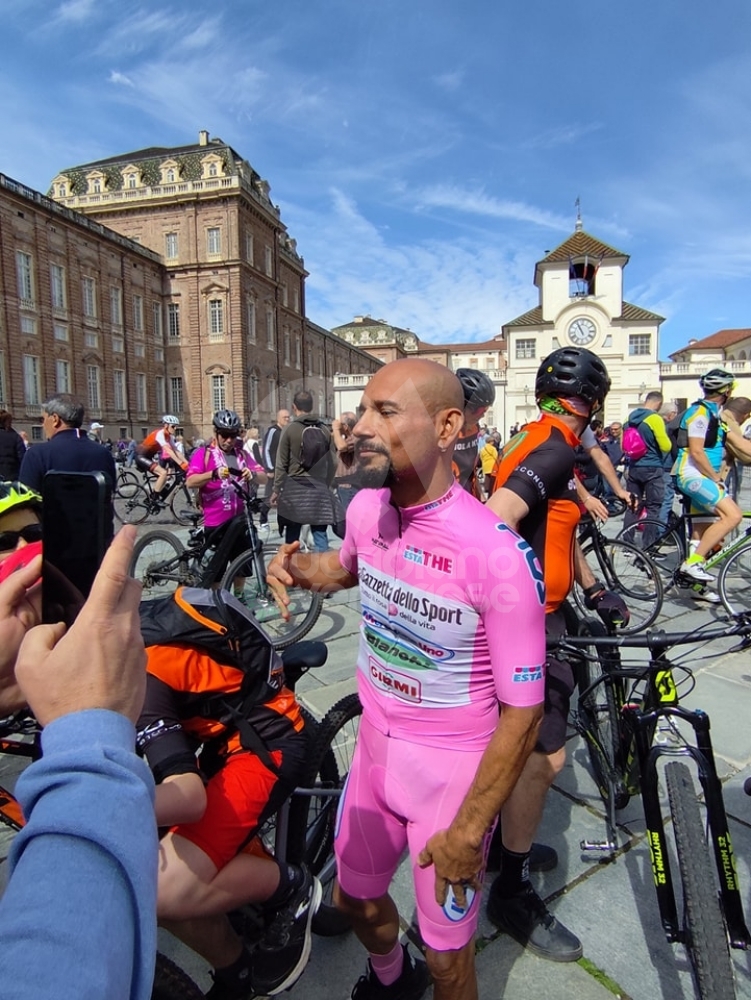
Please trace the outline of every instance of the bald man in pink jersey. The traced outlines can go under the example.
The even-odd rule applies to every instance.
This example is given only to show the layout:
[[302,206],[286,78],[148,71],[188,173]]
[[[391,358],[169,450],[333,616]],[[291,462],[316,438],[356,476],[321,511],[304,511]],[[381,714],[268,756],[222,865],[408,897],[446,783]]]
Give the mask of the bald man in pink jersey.
[[443,366],[419,358],[386,364],[368,384],[353,433],[361,489],[347,511],[347,533],[340,552],[301,554],[296,544],[282,546],[269,568],[269,582],[284,607],[287,587],[297,583],[325,593],[359,585],[363,615],[357,664],[358,689],[363,709],[355,755],[340,807],[336,840],[338,875],[336,903],[351,916],[356,934],[369,953],[368,970],[352,991],[354,1000],[419,1000],[429,985],[428,971],[399,944],[399,916],[388,889],[404,852],[410,853],[419,925],[436,1000],[477,1000],[474,943],[486,849],[496,813],[510,792],[536,740],[544,693],[544,589],[540,567],[527,543],[453,481],[452,452],[463,422],[463,393],[458,379]]

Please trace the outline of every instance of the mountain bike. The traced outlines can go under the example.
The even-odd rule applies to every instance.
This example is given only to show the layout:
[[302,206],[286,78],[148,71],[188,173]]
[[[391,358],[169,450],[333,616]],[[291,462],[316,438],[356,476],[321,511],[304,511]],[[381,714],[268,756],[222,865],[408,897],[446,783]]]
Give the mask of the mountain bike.
[[194,492],[186,486],[186,473],[181,469],[175,469],[161,492],[157,494],[153,488],[154,478],[151,473],[146,473],[142,482],[134,485],[131,479],[117,487],[114,496],[114,509],[116,517],[124,524],[140,524],[150,515],[158,514],[168,508],[174,520],[183,525],[189,525],[202,516]]
[[[356,694],[341,700],[319,723],[303,709],[307,725],[312,732],[310,761],[300,784],[259,832],[251,849],[274,856],[278,860],[306,864],[327,886],[327,895],[313,921],[313,930],[318,934],[328,936],[346,933],[351,927],[348,918],[330,903],[330,892],[334,877],[333,842],[334,820],[351,755],[344,752],[360,710]],[[152,1000],[198,1000],[204,995],[189,976],[171,960],[160,953],[157,957]],[[19,755],[31,759],[37,755],[38,724],[27,712],[0,722],[0,754]],[[286,684],[292,691],[304,673],[325,663],[327,656],[326,644],[318,641],[305,641],[282,651]],[[243,933],[251,947],[264,931],[264,916],[259,905],[250,904],[229,915],[233,925]],[[18,802],[9,790],[0,787],[0,821],[17,832],[25,824]]]
[[[620,595],[630,610],[630,620],[628,625],[621,629],[621,634],[630,634],[644,630],[654,623],[662,609],[663,589],[660,573],[648,554],[623,540],[606,538],[599,523],[588,516],[583,516],[579,527],[579,540],[585,560],[596,579],[601,580],[606,588]],[[581,586],[575,583],[572,596],[583,617],[589,614]]]
[[[214,546],[202,526],[195,525],[189,532],[187,546],[171,532],[158,529],[147,533],[135,543],[129,573],[141,582],[145,599],[165,596],[181,585],[209,588],[218,585],[233,592],[251,611],[275,647],[281,649],[298,641],[310,631],[320,615],[323,604],[322,595],[300,587],[290,587],[289,621],[283,618],[266,582],[266,567],[275,553],[275,547],[262,543],[253,516],[259,513],[263,502],[233,479],[232,484],[244,503],[244,512],[233,520],[218,545]],[[247,539],[248,548],[230,563],[229,555],[236,549],[238,535]]]
[[[690,541],[693,528],[690,502],[684,498],[681,516],[673,515],[666,524],[654,519],[644,518],[619,532],[617,538],[635,545],[647,554],[660,569],[667,581],[667,586],[704,591],[706,587],[679,570],[690,549]],[[722,546],[707,556],[704,566],[709,571],[720,569],[716,588],[725,609],[730,615],[751,610],[751,519],[751,512],[743,512],[744,519],[733,536],[728,537]]]
[[[668,660],[668,651],[675,646],[735,637],[742,639],[737,649],[751,647],[751,615],[741,615],[722,628],[703,627],[692,632],[668,633],[656,629],[645,636],[612,636],[596,619],[582,622],[579,636],[565,636],[554,644],[555,651],[575,665],[579,689],[575,724],[587,748],[595,781],[606,808],[606,840],[581,842],[582,851],[596,853],[605,861],[615,861],[620,853],[616,812],[626,806],[633,795],[642,795],[657,902],[667,941],[685,944],[690,961],[697,995],[702,1000],[732,1000],[736,995],[728,943],[734,948],[751,948],[751,937],[745,923],[723,797],[712,748],[708,715],[702,711],[682,708],[680,698],[694,688],[693,673],[687,665]],[[662,818],[658,786],[661,772],[667,787],[672,834]],[[624,648],[649,650],[649,662],[623,662],[619,652]],[[698,773],[706,810],[706,830],[691,772]],[[672,878],[671,858],[677,858],[681,900],[681,915]],[[716,877],[712,874],[710,850],[714,858]],[[660,773],[657,764],[668,761]]]

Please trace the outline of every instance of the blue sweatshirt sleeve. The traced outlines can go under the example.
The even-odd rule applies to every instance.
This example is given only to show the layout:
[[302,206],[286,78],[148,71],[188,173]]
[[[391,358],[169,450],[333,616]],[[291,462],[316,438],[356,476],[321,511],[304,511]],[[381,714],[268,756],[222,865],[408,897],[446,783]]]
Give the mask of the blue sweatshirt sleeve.
[[15,791],[28,821],[11,846],[9,883],[0,904],[0,983],[11,984],[14,1000],[39,1000],[42,996],[64,1000],[150,1000],[156,949],[156,898],[158,842],[153,804],[154,784],[147,765],[134,754],[135,729],[124,716],[104,710],[90,710],[62,717],[49,725],[42,734],[43,758],[29,766],[19,779]]

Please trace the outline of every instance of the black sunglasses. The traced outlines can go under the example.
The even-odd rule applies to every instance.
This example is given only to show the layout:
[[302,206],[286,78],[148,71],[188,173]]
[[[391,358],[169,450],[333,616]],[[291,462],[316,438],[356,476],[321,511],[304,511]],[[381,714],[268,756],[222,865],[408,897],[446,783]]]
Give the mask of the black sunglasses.
[[42,528],[41,524],[30,524],[18,530],[9,530],[0,532],[0,552],[13,551],[17,546],[19,539],[23,539],[27,544],[42,541]]
[[217,430],[217,435],[225,438],[229,438],[234,439],[238,437],[238,432],[234,431]]

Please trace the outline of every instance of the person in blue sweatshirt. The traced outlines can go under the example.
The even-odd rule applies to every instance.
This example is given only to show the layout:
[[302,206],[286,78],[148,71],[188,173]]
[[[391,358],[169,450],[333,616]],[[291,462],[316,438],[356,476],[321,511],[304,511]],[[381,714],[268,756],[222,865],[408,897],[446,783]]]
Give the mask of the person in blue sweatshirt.
[[28,822],[11,845],[9,883],[0,904],[0,980],[14,1000],[103,1000],[150,1000],[156,951],[156,899],[158,844],[153,802],[154,784],[147,764],[135,755],[135,723],[143,703],[146,683],[145,656],[138,611],[141,585],[127,576],[136,530],[124,527],[109,548],[86,605],[67,634],[62,623],[27,628],[38,620],[40,556],[0,583],[0,689],[17,681],[42,728],[42,758],[30,765],[17,781],[16,793]]

